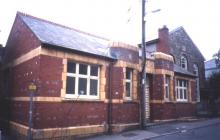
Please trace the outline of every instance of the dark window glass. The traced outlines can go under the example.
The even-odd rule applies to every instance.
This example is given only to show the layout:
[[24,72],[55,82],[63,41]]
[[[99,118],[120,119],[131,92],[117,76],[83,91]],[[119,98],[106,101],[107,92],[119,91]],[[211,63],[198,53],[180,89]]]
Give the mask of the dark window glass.
[[168,98],[169,94],[168,96],[169,92],[169,89],[166,85],[166,93],[165,97]]
[[66,93],[69,94],[74,94],[75,90],[75,77],[67,77],[66,88]]
[[131,84],[127,82],[126,83],[126,97],[130,97],[131,93],[130,95],[130,90]]
[[166,76],[165,81],[166,79],[165,83],[166,81],[165,91],[166,89],[165,97],[168,98],[169,98],[169,91],[170,81],[170,77],[168,76]]
[[177,89],[176,92],[177,92],[176,96],[178,97],[175,98],[179,99],[179,89]]
[[187,83],[188,82],[184,81],[184,87],[187,87]]
[[88,65],[83,64],[79,64],[79,74],[87,75],[87,69]]
[[182,87],[182,82],[184,81],[180,80],[179,83],[180,83],[180,87]]
[[76,73],[76,64],[72,62],[68,62],[67,67],[67,72],[70,73]]
[[131,79],[131,70],[130,69],[126,69],[126,79]]
[[184,90],[184,99],[187,99],[186,95],[187,97],[186,93],[186,90]]
[[90,75],[93,76],[98,76],[98,66],[91,66],[91,70]]
[[78,94],[81,95],[86,95],[87,87],[87,79],[83,78],[79,78],[78,85]]
[[91,79],[90,82],[90,95],[97,95],[98,81],[98,80]]
[[183,96],[182,89],[180,89],[180,99],[183,99]]
[[185,64],[183,62],[182,67],[183,68],[185,68]]

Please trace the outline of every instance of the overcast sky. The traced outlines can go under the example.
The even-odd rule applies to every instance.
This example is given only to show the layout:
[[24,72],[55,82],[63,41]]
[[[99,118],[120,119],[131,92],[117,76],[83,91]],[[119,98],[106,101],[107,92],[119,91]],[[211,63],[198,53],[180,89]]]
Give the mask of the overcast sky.
[[[1,6],[0,11],[0,44],[5,45],[17,11],[23,12],[31,15],[65,25],[114,40],[121,41],[132,44],[136,44],[141,42],[141,0],[7,0],[5,1],[1,0],[0,3]],[[219,48],[220,28],[220,1],[216,0],[147,0],[146,9],[148,12],[146,16],[146,37],[148,40],[156,38],[158,29],[166,24],[170,31],[182,25],[186,31],[205,57],[207,60],[211,58],[213,54],[217,52]],[[161,11],[156,13],[149,12],[157,9],[161,9]]]

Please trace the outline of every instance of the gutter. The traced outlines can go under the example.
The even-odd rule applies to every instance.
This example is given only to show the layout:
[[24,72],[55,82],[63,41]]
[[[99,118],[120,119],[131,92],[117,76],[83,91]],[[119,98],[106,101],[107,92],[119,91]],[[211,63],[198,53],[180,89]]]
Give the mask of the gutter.
[[64,47],[50,43],[45,42],[41,42],[42,46],[43,47],[47,48],[56,49],[63,51],[67,51],[72,52],[78,54],[89,56],[98,58],[103,59],[105,59],[109,61],[113,61],[117,60],[116,58],[109,56],[95,54],[90,52],[86,52],[70,48]]
[[112,113],[112,70],[113,66],[115,63],[115,61],[111,62],[110,61],[109,68],[108,77],[109,75],[108,82],[108,90],[109,100],[108,104],[107,108],[108,107],[107,111],[107,115],[108,129],[108,134],[112,134],[112,116],[113,118]]

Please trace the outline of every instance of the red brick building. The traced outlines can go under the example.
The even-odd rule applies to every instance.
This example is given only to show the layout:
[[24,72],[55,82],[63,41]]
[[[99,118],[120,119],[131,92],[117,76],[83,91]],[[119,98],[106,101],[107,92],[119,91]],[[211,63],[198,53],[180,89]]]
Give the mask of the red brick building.
[[[150,97],[151,119],[156,120],[168,120],[181,117],[191,116],[195,116],[196,114],[197,103],[200,102],[200,89],[204,88],[204,57],[185,31],[182,27],[176,29],[170,32],[169,32],[167,27],[163,27],[162,29],[159,29],[159,38],[146,43],[146,52],[150,60],[152,54],[160,52],[169,55],[172,59],[168,60],[162,59],[164,60],[159,59],[154,61],[155,71],[160,71],[160,73],[154,73],[153,75],[149,75],[150,83]],[[158,87],[162,84],[163,86]]]
[[[139,47],[117,42],[110,42],[109,40],[67,27],[21,13],[17,13],[17,15],[7,42],[4,54],[4,77],[5,81],[3,86],[7,96],[9,112],[4,119],[7,120],[9,126],[12,131],[24,136],[27,135],[28,126],[29,92],[27,88],[32,81],[37,85],[37,90],[34,97],[33,122],[33,138],[36,139],[84,135],[102,133],[111,131],[116,132],[132,127],[138,127],[140,122],[139,77],[139,73],[141,69],[141,61],[139,57]],[[146,115],[147,119],[156,120],[166,120],[175,119],[179,117],[187,117],[195,115],[196,97],[195,91],[196,83],[196,75],[175,65],[173,57],[170,53],[167,27],[159,30],[159,40],[146,43],[155,46],[156,51],[153,52],[147,60],[146,74],[148,78],[146,94]]]

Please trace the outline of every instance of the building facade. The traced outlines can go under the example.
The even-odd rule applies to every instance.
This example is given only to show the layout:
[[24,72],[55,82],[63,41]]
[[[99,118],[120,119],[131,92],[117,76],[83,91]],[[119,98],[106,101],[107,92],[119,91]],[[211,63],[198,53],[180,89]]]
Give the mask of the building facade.
[[[169,32],[167,27],[163,27],[162,29],[159,29],[159,38],[146,43],[146,53],[149,59],[153,56],[151,55],[159,52],[167,55],[173,58],[168,61],[154,61],[155,66],[155,70],[161,69],[162,73],[157,74],[157,72],[153,75],[149,75],[149,77],[152,89],[150,94],[151,100],[150,99],[151,116],[153,120],[167,120],[184,116],[189,116],[196,113],[196,108],[197,104],[200,100],[200,89],[204,87],[204,58],[198,49],[194,44],[185,31],[182,27],[176,29],[176,30]],[[154,85],[161,85],[162,90]]]
[[[74,29],[18,12],[7,42],[4,54],[4,67],[3,69],[5,82],[3,82],[4,94],[7,100],[8,112],[4,119],[8,124],[11,131],[20,135],[27,136],[29,123],[28,124],[29,99],[30,92],[27,87],[31,83],[35,83],[38,89],[34,95],[33,102],[34,106],[33,111],[33,139],[39,139],[65,137],[74,137],[80,135],[86,135],[109,132],[118,132],[133,127],[138,127],[140,123],[140,79],[139,74],[141,70],[141,61],[139,55],[139,48],[128,44],[117,42],[111,42],[106,39]],[[146,96],[146,118],[153,121],[166,120],[172,120],[181,117],[190,117],[195,115],[196,109],[196,75],[189,71],[182,68],[175,63],[176,59],[170,53],[172,49],[169,48],[168,28],[164,28],[159,31],[159,40],[146,43],[157,47],[146,47],[156,51],[152,52],[147,59],[147,66],[145,70],[147,75]]]

